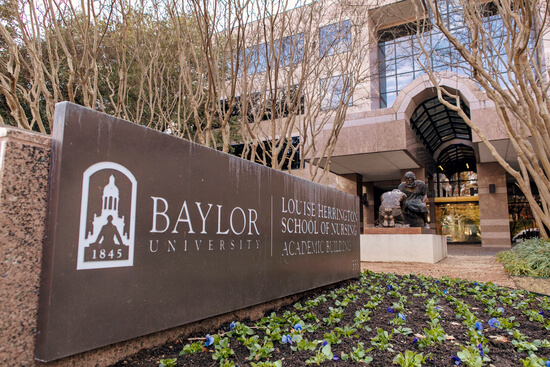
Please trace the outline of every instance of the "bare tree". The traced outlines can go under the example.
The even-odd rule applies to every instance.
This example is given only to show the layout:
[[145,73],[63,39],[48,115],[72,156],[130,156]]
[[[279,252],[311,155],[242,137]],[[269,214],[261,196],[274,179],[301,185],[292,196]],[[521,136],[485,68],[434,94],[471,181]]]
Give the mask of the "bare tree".
[[[541,50],[542,42],[549,36],[548,3],[537,0],[521,1],[504,0],[493,2],[485,2],[458,0],[451,2],[459,11],[468,34],[454,32],[450,29],[446,11],[440,7],[444,2],[429,0],[425,2],[433,24],[447,39],[463,61],[460,65],[464,73],[472,77],[495,104],[496,111],[518,157],[519,169],[515,169],[502,157],[483,131],[469,117],[460,107],[460,96],[439,85],[440,77],[433,69],[428,56],[426,70],[432,83],[436,86],[440,102],[458,113],[486,145],[500,165],[514,178],[527,199],[542,236],[549,237],[545,227],[550,227],[550,122],[549,75]],[[531,190],[532,181],[536,186],[540,196],[540,204]],[[424,55],[433,56],[434,51],[422,44]],[[448,102],[443,96],[451,96],[455,102]],[[420,38],[427,33],[425,28],[419,34]]]
[[273,3],[269,2],[256,2],[254,10],[259,19],[248,26],[246,34],[246,48],[239,53],[242,66],[238,83],[240,120],[242,128],[243,156],[278,169],[292,169],[292,162],[298,154],[302,157],[299,169],[306,167],[303,158],[323,157],[329,162],[321,168],[313,158],[307,166],[311,179],[320,180],[330,167],[330,157],[333,152],[348,109],[354,102],[353,97],[356,86],[365,82],[370,75],[367,63],[369,48],[366,35],[368,14],[366,7],[359,9],[346,3],[316,2],[290,9],[287,1]]
[[[11,116],[3,116],[19,127],[50,133],[55,103],[66,100],[229,152],[236,146],[242,147],[241,156],[278,169],[296,167],[288,164],[300,155],[302,159],[298,169],[306,167],[303,158],[323,157],[329,162],[349,106],[358,102],[353,91],[370,77],[370,66],[366,62],[370,46],[366,41],[368,9],[346,3],[318,2],[292,7],[287,0],[277,2],[241,0],[216,1],[210,0],[140,0],[86,0],[78,4],[62,0],[10,0],[0,8],[9,10],[13,27],[0,20],[0,92],[5,98]],[[330,167],[330,162],[322,168],[312,159],[308,166],[310,177],[319,181]]]

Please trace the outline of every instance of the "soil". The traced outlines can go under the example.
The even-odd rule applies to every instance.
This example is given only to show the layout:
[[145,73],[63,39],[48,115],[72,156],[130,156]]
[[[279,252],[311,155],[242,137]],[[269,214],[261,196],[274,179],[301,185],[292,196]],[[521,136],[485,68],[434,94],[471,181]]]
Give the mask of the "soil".
[[[448,293],[470,305],[470,309],[484,325],[483,333],[489,349],[486,353],[492,360],[486,366],[522,366],[520,359],[528,357],[528,353],[515,350],[511,342],[514,338],[508,330],[488,327],[487,322],[492,316],[476,296],[480,289],[476,282],[486,283],[481,290],[491,288],[491,283],[499,285],[493,289],[496,293],[494,308],[503,307],[505,311],[504,318],[515,317],[514,321],[519,323],[518,330],[525,335],[528,341],[549,339],[550,332],[542,328],[540,323],[530,320],[523,311],[502,303],[503,298],[511,294],[511,289],[539,283],[509,277],[491,255],[454,254],[437,264],[399,263],[363,263],[362,267],[378,273],[391,273],[399,275],[368,273],[363,281],[368,293],[363,294],[353,291],[359,298],[349,303],[344,309],[344,315],[341,321],[335,325],[328,325],[323,321],[348,292],[343,292],[334,299],[330,296],[335,289],[322,288],[307,294],[298,302],[302,305],[323,295],[328,300],[301,312],[291,305],[273,310],[279,318],[288,313],[286,319],[280,326],[283,334],[293,334],[293,321],[288,316],[294,314],[304,322],[319,325],[318,330],[301,333],[308,341],[325,340],[325,335],[336,327],[353,326],[356,311],[363,309],[376,293],[383,295],[383,299],[370,315],[370,319],[355,331],[352,337],[341,337],[341,343],[332,345],[332,352],[341,359],[336,361],[330,360],[323,362],[322,366],[338,366],[359,365],[359,363],[341,360],[342,353],[349,353],[362,341],[368,349],[378,327],[390,332],[395,328],[389,322],[396,318],[396,313],[388,313],[388,307],[397,303],[399,294],[407,297],[405,308],[406,322],[404,326],[413,330],[411,335],[394,334],[391,341],[393,351],[383,351],[376,348],[366,354],[373,358],[369,366],[390,366],[397,353],[409,350],[429,355],[431,359],[422,365],[431,366],[455,366],[451,358],[461,351],[461,346],[469,345],[468,329],[457,316],[454,305],[441,293],[444,288]],[[149,367],[158,366],[160,359],[177,358],[176,366],[219,366],[220,362],[213,359],[214,346],[210,346],[195,354],[178,356],[184,345],[192,343],[196,337],[202,342],[204,335],[193,335],[154,349],[144,350],[133,356],[117,363],[113,367],[132,366]],[[414,334],[424,334],[428,324],[425,302],[437,294],[441,323],[446,335],[446,341],[421,349],[413,342]],[[274,340],[274,349],[267,361],[281,360],[284,366],[302,366],[316,351],[292,351],[289,345]],[[230,346],[236,354],[229,359],[239,366],[251,366],[249,350],[234,336],[230,340]],[[467,288],[475,287],[478,291],[463,292],[459,288],[459,284],[445,279],[435,280],[444,276],[465,279]],[[528,310],[541,310],[540,300],[546,297],[538,296],[536,300],[528,304]],[[229,324],[221,326],[219,330],[211,330],[210,335],[226,335],[230,328]],[[541,348],[536,353],[540,358],[550,359],[550,348]],[[337,289],[360,283],[359,279],[338,284]],[[265,330],[260,327],[253,330],[260,340],[264,340]],[[315,315],[318,322],[307,321],[305,316],[308,312]],[[536,292],[550,294],[547,282]],[[240,320],[249,327],[257,326],[257,321]],[[412,296],[418,291],[414,286],[419,286],[424,296]],[[393,293],[386,288],[390,285],[399,290]],[[529,298],[526,292],[517,299]],[[430,278],[405,274],[422,274]],[[550,309],[545,309],[546,315],[550,313]]]

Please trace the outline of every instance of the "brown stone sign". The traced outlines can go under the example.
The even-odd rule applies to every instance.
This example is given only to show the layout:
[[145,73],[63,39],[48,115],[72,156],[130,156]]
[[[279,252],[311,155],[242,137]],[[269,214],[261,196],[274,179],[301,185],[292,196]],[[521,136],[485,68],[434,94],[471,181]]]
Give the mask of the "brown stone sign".
[[56,105],[52,152],[51,181],[47,237],[45,241],[36,348],[36,359],[48,361],[264,302],[358,276],[360,271],[359,258],[358,198],[135,124],[68,103]]

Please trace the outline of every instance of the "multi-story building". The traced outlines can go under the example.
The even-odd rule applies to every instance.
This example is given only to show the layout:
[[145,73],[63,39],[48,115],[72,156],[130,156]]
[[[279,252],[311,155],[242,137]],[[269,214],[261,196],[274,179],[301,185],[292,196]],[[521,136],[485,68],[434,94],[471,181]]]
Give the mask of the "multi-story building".
[[[315,35],[297,32],[283,40],[283,47],[286,51],[286,65],[297,65],[304,62],[304,43],[318,42],[319,56],[353,53],[360,47],[361,60],[341,65],[319,80],[322,97],[318,101],[323,112],[346,104],[345,115],[334,151],[330,159],[330,171],[334,174],[332,184],[341,190],[361,196],[363,228],[375,226],[381,193],[398,187],[406,171],[413,171],[418,179],[427,182],[431,226],[448,238],[449,242],[480,243],[484,246],[510,246],[512,237],[520,231],[534,226],[527,203],[511,177],[497,162],[487,147],[458,114],[441,103],[424,67],[430,64],[442,87],[460,97],[463,110],[486,135],[504,159],[514,167],[518,167],[517,157],[510,141],[502,126],[494,104],[472,78],[470,69],[446,38],[432,23],[432,14],[419,2],[405,0],[366,7],[365,13],[358,16],[360,4],[334,3],[332,7],[347,6],[347,10],[334,12],[338,17],[323,16],[318,19],[319,27]],[[461,18],[460,1],[439,1],[442,19],[453,34],[467,41],[472,36],[466,23]],[[507,35],[497,8],[487,1],[483,18],[484,27],[490,31],[494,43],[503,42]],[[254,60],[248,73],[265,73],[268,63],[269,51],[262,53],[257,45],[249,48]],[[505,84],[507,79],[507,55],[502,46],[502,52],[489,61]],[[537,43],[541,65],[544,69],[544,56],[550,45]],[[326,164],[326,159],[314,154],[301,159]]]

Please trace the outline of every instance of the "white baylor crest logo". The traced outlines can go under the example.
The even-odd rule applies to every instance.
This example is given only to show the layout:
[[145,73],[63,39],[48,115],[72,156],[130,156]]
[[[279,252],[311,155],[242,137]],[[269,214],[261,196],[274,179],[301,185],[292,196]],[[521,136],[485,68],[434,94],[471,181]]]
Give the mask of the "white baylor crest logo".
[[84,172],[83,177],[77,269],[76,270],[133,266],[135,233],[135,224],[137,181],[132,173],[120,164],[109,162],[101,162],[91,166]]

